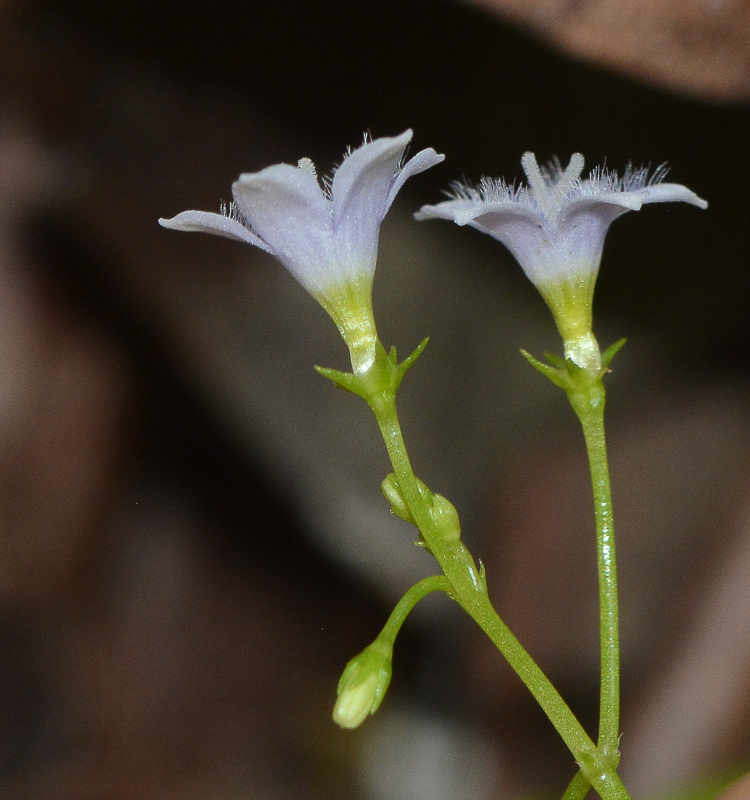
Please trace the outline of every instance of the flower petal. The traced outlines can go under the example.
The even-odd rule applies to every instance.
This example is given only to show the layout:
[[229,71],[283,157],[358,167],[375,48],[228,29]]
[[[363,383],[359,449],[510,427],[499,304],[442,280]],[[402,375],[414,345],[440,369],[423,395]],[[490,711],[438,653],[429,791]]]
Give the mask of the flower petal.
[[256,173],[243,173],[232,187],[235,203],[254,233],[262,239],[274,254],[309,292],[316,294],[339,275],[332,275],[329,266],[333,244],[333,223],[328,203],[316,179],[309,171],[285,164],[278,164]]
[[193,232],[205,232],[248,243],[256,246],[267,252],[274,254],[273,250],[261,239],[250,231],[237,220],[224,215],[210,212],[194,211],[185,211],[170,219],[159,219],[159,224],[166,228],[170,229]]
[[627,191],[628,192],[612,191],[598,191],[593,194],[587,194],[572,197],[563,209],[563,215],[573,208],[591,208],[599,204],[619,206],[627,210],[639,211],[649,194],[646,189]]
[[398,174],[390,190],[387,201],[386,210],[388,210],[396,196],[407,179],[428,169],[445,160],[445,156],[437,153],[433,148],[428,148],[419,152],[404,165]]
[[560,216],[554,243],[555,256],[559,261],[555,277],[570,279],[583,276],[596,277],[606,236],[610,226],[615,219],[631,210],[638,210],[644,201],[640,193],[633,192],[598,196],[594,198],[584,198],[574,201],[564,208]]
[[445,201],[436,205],[425,205],[413,214],[415,220],[419,221],[423,221],[431,219],[443,219],[451,221],[456,221],[456,217],[462,206],[469,206],[472,208],[480,204],[469,200],[453,200],[449,201]]
[[550,231],[544,222],[544,215],[534,209],[516,204],[487,204],[485,212],[473,214],[471,218],[465,215],[463,223],[489,234],[504,244],[519,263],[529,279],[537,285],[541,282],[559,279],[556,240],[556,232]]
[[644,191],[648,194],[643,203],[662,202],[671,202],[680,201],[689,203],[704,209],[708,208],[708,203],[686,187],[682,185],[670,183],[660,183],[644,187]]
[[[401,157],[413,134],[410,128],[398,137],[384,137],[365,144],[347,156],[334,174],[331,189],[336,220],[342,220],[352,212],[360,212],[362,207],[367,208],[371,216],[381,213],[380,222],[385,214],[387,201]],[[367,199],[363,202],[363,194],[367,194]]]
[[538,227],[543,227],[547,224],[545,215],[531,205],[521,204],[515,201],[505,201],[494,203],[489,203],[482,200],[475,200],[458,198],[441,203],[434,206],[423,206],[414,216],[416,220],[421,221],[434,218],[438,218],[450,220],[461,226],[481,220],[482,229],[494,236],[492,230],[495,225],[503,225],[508,219],[515,217],[526,218]]
[[398,137],[381,138],[364,145],[347,157],[334,175],[331,188],[336,232],[337,248],[341,263],[351,264],[353,269],[374,273],[380,225],[388,209],[388,199],[402,155],[412,136],[412,131],[408,130]]

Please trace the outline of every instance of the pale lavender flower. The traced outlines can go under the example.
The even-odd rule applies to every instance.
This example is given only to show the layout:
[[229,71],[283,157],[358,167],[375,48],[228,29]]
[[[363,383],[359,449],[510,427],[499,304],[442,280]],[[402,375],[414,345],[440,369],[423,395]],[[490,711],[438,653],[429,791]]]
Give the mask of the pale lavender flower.
[[707,203],[682,185],[663,182],[667,171],[662,167],[650,175],[647,168],[627,168],[622,177],[604,168],[596,168],[585,181],[580,178],[585,161],[581,154],[575,153],[564,171],[557,160],[540,169],[534,153],[526,152],[521,161],[529,186],[509,185],[501,179],[483,179],[478,187],[455,183],[450,199],[435,206],[425,206],[414,216],[419,220],[439,218],[474,227],[501,241],[516,258],[529,278],[540,291],[552,311],[565,343],[566,355],[581,366],[595,366],[599,351],[591,331],[591,304],[606,233],[614,220],[627,211],[639,210],[645,203],[683,201],[706,209]]
[[442,161],[444,157],[430,148],[423,150],[404,164],[403,158],[413,132],[408,130],[399,136],[366,141],[361,147],[348,153],[332,177],[319,182],[313,163],[308,159],[301,159],[297,166],[278,164],[256,173],[245,173],[231,186],[234,202],[220,214],[200,211],[186,211],[169,220],[158,220],[165,228],[212,233],[254,245],[276,257],[332,317],[349,347],[355,372],[367,369],[373,361],[377,337],[372,310],[372,285],[376,262],[380,226],[397,193],[408,178]]

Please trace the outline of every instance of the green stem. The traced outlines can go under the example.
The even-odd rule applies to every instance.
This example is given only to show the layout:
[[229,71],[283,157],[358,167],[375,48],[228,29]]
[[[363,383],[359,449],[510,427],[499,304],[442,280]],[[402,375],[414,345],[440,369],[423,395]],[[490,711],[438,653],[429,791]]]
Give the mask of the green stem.
[[431,576],[421,580],[409,589],[397,604],[381,632],[378,638],[386,641],[392,646],[400,629],[408,615],[417,603],[428,594],[435,591],[441,591],[450,592],[452,587],[449,580],[443,576]]
[[619,735],[619,684],[620,680],[617,576],[613,518],[609,474],[604,428],[605,391],[601,379],[591,384],[568,391],[570,402],[582,425],[589,461],[595,508],[600,617],[601,690],[600,703],[599,750],[616,758]]
[[[582,422],[591,459],[597,509],[597,528],[600,533],[600,574],[604,575],[601,595],[607,646],[601,649],[607,677],[603,684],[602,733],[598,747],[593,743],[558,692],[497,614],[489,599],[483,570],[478,569],[470,553],[461,542],[458,520],[455,510],[445,498],[432,494],[414,475],[406,450],[396,410],[395,394],[404,374],[425,347],[426,339],[403,363],[397,364],[395,348],[387,354],[378,341],[374,361],[366,371],[355,374],[317,367],[318,372],[365,399],[375,415],[394,470],[395,486],[389,482],[386,493],[397,494],[394,511],[417,526],[427,547],[438,562],[450,584],[449,593],[480,626],[505,657],[538,702],[573,754],[584,778],[604,800],[631,800],[616,771],[618,714],[617,603],[608,478],[603,433],[603,388],[600,381],[585,380],[585,370],[570,376],[557,369],[543,365],[527,355],[532,364],[565,388]],[[579,781],[574,782],[573,789],[583,791]]]
[[[506,658],[539,703],[578,761],[587,765],[587,770],[602,774],[601,786],[607,785],[608,798],[628,797],[616,775],[609,774],[608,765],[602,763],[597,749],[556,689],[494,610],[487,594],[483,579],[466,548],[459,542],[446,543],[437,531],[410,464],[399,423],[394,398],[381,396],[370,404],[376,416],[402,494],[426,543],[452,585],[452,594],[469,615],[476,621]],[[622,791],[614,789],[618,783]]]
[[583,800],[591,787],[590,783],[581,771],[579,770],[569,784],[561,800]]

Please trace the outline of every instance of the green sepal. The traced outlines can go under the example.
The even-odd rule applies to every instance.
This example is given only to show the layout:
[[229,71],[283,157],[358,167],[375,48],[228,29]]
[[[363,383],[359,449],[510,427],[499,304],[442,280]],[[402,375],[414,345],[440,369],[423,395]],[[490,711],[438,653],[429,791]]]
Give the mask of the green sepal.
[[603,369],[608,369],[613,359],[626,343],[627,339],[625,338],[621,338],[605,350],[601,357]]
[[[567,371],[565,362],[559,367],[551,366],[540,361],[522,348],[521,353],[531,365],[556,385],[567,391],[571,388],[570,378]],[[562,360],[555,356],[555,361],[561,362]]]
[[393,646],[397,635],[403,623],[416,604],[427,595],[435,591],[443,591],[453,598],[452,585],[447,577],[435,575],[422,579],[409,589],[400,600],[376,640],[347,663],[338,685],[338,698],[334,707],[333,718],[342,727],[348,729],[356,728],[378,709],[385,695],[391,679]]
[[[410,368],[425,349],[429,341],[429,337],[426,337],[417,347],[402,363],[398,365],[399,383],[405,374]],[[396,365],[396,350],[393,346],[388,357],[392,357],[392,362]]]
[[601,369],[591,371],[579,366],[569,359],[565,360],[556,355],[549,353],[545,353],[545,357],[552,363],[548,364],[540,361],[523,349],[519,350],[531,365],[556,385],[568,392],[575,391],[599,381],[605,373],[609,371],[609,366],[615,356],[624,345],[627,339],[623,338],[611,345],[601,356]]
[[358,386],[358,378],[352,373],[346,372],[314,365],[314,369],[322,376],[331,380],[337,387],[359,395]]
[[565,359],[555,354],[549,352],[545,352],[544,356],[553,366],[561,369],[565,367]]
[[394,396],[405,374],[426,347],[428,339],[424,339],[409,357],[398,365],[396,348],[392,347],[387,354],[380,341],[376,343],[374,360],[367,370],[357,374],[318,366],[313,367],[319,374],[331,380],[338,387],[362,397],[369,405],[380,404],[385,397]]

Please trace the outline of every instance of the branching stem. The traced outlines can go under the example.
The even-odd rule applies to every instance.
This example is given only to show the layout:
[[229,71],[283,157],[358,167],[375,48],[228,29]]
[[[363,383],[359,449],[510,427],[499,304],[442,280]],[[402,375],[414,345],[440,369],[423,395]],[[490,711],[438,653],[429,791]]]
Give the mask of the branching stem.
[[483,575],[478,570],[471,556],[461,542],[446,543],[436,529],[426,501],[420,490],[409,460],[397,416],[395,398],[381,398],[374,411],[384,439],[402,494],[427,545],[437,560],[451,584],[453,596],[470,616],[476,621],[505,657],[543,709],[573,754],[585,774],[584,780],[593,785],[605,800],[629,800],[629,795],[622,784],[610,759],[605,757],[591,740],[556,689],[498,615],[488,597]]

